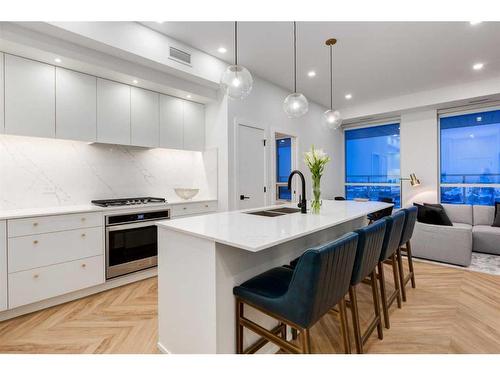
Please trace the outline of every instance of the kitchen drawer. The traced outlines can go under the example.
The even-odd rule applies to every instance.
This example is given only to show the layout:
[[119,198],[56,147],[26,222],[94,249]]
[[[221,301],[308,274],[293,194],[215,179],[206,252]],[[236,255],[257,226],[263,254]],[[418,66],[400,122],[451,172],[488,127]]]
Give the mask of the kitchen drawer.
[[103,226],[103,217],[101,213],[93,213],[70,214],[64,215],[58,215],[28,218],[24,219],[8,220],[8,237],[14,237],[37,234],[84,228]]
[[93,228],[85,228],[67,231],[9,238],[8,243],[8,272],[11,273],[54,264],[61,263],[103,254],[103,227],[95,227]]
[[173,218],[186,215],[193,215],[206,213],[213,212],[217,210],[217,201],[209,201],[207,202],[200,202],[180,204],[172,205],[171,212],[171,217]]
[[104,283],[104,256],[97,256],[75,261],[9,274],[9,307],[10,309],[67,293]]

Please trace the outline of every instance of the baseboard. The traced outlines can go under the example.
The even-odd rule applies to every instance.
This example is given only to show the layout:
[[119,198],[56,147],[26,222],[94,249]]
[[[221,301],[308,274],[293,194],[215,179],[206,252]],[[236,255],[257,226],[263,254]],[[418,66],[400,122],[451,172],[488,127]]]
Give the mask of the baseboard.
[[171,352],[167,350],[165,346],[160,342],[158,342],[157,345],[158,350],[163,354],[172,354]]
[[157,276],[157,268],[151,268],[149,269],[109,280],[102,284],[91,287],[48,299],[36,302],[31,304],[0,312],[0,321],[4,321],[23,315],[65,303],[105,291],[111,289],[135,282]]

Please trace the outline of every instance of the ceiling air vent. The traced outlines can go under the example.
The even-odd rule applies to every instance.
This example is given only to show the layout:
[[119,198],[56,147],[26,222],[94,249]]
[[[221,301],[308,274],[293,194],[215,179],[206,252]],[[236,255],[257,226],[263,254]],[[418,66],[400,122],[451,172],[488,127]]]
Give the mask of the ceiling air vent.
[[169,57],[174,60],[185,64],[191,65],[191,54],[188,53],[173,47],[170,47],[169,54],[170,52]]

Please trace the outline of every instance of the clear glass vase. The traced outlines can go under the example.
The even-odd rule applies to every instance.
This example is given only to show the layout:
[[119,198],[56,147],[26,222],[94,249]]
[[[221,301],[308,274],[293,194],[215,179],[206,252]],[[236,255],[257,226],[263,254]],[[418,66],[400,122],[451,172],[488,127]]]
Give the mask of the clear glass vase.
[[312,195],[311,212],[317,215],[320,211],[321,205],[321,189],[320,185],[321,181],[321,176],[314,176],[313,174],[312,179]]

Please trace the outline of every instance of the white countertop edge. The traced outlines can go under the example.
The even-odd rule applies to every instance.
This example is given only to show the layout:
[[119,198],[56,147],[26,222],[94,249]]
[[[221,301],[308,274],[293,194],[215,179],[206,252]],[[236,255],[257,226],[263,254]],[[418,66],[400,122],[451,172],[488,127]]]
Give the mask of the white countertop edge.
[[210,202],[218,200],[216,198],[212,199],[198,199],[168,201],[167,203],[149,204],[144,206],[139,205],[104,207],[97,206],[92,204],[84,205],[58,206],[33,208],[12,209],[6,210],[0,210],[0,220],[7,220],[20,219],[34,217],[59,215],[85,213],[96,212],[101,212],[108,213],[119,212],[125,210],[139,211],[143,209],[149,210],[157,208],[168,208],[171,206],[185,204]]
[[[289,241],[311,234],[354,220],[361,218],[369,214],[381,209],[377,208],[362,214],[329,224],[322,225],[295,235],[290,235],[289,237],[271,241],[264,245],[260,246],[252,247],[245,244],[232,242],[184,229],[169,225],[169,221],[166,220],[155,222],[157,226],[177,232],[181,233],[188,234],[194,237],[210,240],[222,244],[241,249],[252,252],[258,252]],[[241,213],[257,211],[263,209],[269,209],[283,207],[283,205],[275,205],[258,208],[235,211],[231,211]],[[298,215],[302,213],[294,213]]]

